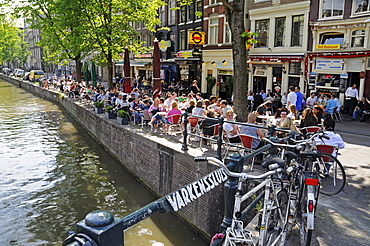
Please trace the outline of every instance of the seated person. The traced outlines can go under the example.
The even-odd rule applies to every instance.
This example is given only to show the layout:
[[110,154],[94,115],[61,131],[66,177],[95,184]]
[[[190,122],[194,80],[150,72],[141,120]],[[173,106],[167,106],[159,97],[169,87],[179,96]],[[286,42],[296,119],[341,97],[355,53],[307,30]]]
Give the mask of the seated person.
[[130,103],[127,102],[127,95],[125,95],[119,94],[118,97],[115,102],[116,108],[115,106],[114,110],[117,111],[123,108],[128,108],[130,107]]
[[208,136],[213,136],[214,134],[214,127],[211,127],[214,125],[218,123],[218,121],[215,117],[215,113],[213,110],[209,110],[206,115],[208,118],[203,120],[200,124],[200,128],[201,127],[203,131],[203,135]]
[[168,112],[166,116],[159,115],[159,114],[154,115],[149,125],[153,125],[155,130],[154,129],[155,133],[158,128],[157,124],[160,119],[163,123],[163,130],[166,131],[169,125],[173,124],[172,119],[170,116],[178,114],[182,115],[181,114],[181,110],[179,110],[178,105],[176,101],[173,101],[171,105],[171,110],[169,111]]
[[[295,126],[293,120],[291,118],[287,117],[280,123],[280,127],[278,128],[288,130],[292,132],[295,132],[296,134],[297,135],[301,133],[299,129]],[[290,134],[283,132],[279,132],[278,135],[278,137],[286,137]]]
[[331,114],[334,113],[334,110],[337,104],[336,101],[335,101],[333,96],[330,97],[329,95],[325,95],[327,100],[327,104],[325,110],[324,109],[325,113]]
[[[250,136],[254,137],[252,144],[252,149],[256,149],[263,146],[263,143],[257,138],[261,138],[265,137],[265,136],[261,129],[256,127],[250,126],[241,125],[240,128],[240,132],[241,134]],[[252,124],[257,124],[256,122],[257,116],[255,113],[251,113],[248,115],[248,119],[247,123]]]
[[316,116],[313,113],[311,108],[306,108],[303,112],[300,124],[300,128],[302,128],[310,126],[318,126],[318,120]]
[[[327,136],[331,138],[327,140],[327,139],[322,138],[322,139],[317,137],[315,140],[316,144],[318,145],[322,144],[324,145],[328,145],[335,146],[341,149],[345,147],[345,144],[339,134],[334,133],[335,126],[335,122],[333,119],[329,118],[327,119],[325,119],[323,123],[323,129],[324,129]],[[336,157],[337,155],[336,149],[335,148],[332,154],[332,155]]]
[[[225,130],[230,143],[241,143],[241,140],[238,135],[239,133],[239,128],[237,124],[234,124],[226,122],[223,125],[223,129]],[[234,113],[232,109],[228,109],[226,113],[226,120],[229,121],[234,121]]]
[[352,119],[350,120],[355,121],[357,118],[357,116],[361,116],[360,121],[360,122],[364,122],[365,120],[365,116],[366,116],[365,112],[370,109],[370,106],[368,100],[364,99],[366,98],[364,96],[355,108],[353,112]]
[[278,109],[275,115],[273,123],[274,125],[279,126],[282,121],[287,117],[289,113],[288,109],[284,108],[279,108],[281,109]]

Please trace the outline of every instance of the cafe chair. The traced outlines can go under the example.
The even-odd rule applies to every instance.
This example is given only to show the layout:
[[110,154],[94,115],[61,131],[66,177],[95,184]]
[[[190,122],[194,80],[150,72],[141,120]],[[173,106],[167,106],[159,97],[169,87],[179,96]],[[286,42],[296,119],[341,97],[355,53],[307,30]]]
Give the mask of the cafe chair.
[[170,126],[169,124],[168,130],[168,134],[176,133],[174,134],[181,133],[181,114],[174,114],[176,115],[172,115],[166,118],[169,120],[170,118],[172,122]]

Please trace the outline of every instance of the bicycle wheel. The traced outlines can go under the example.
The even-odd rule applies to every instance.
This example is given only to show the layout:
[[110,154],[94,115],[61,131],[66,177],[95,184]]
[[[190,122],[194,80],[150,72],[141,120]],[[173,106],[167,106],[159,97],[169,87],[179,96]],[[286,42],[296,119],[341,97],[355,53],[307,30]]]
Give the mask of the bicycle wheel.
[[344,169],[342,165],[337,158],[329,154],[325,153],[320,153],[321,157],[317,159],[317,165],[315,165],[316,169],[315,171],[318,173],[320,180],[320,193],[327,195],[333,195],[337,194],[342,191],[345,185],[346,181],[346,177]]
[[308,217],[307,204],[307,197],[308,195],[307,186],[303,185],[302,189],[300,202],[299,206],[300,214],[299,218],[300,236],[300,245],[303,246],[310,246],[312,237],[313,230],[308,228],[308,225],[307,221]]
[[274,202],[272,207],[277,207],[270,211],[269,214],[266,229],[266,245],[284,245],[284,241],[287,236],[282,234],[287,233],[286,227],[286,217],[288,202],[289,198],[287,192],[284,190],[280,190],[277,194],[276,200]]

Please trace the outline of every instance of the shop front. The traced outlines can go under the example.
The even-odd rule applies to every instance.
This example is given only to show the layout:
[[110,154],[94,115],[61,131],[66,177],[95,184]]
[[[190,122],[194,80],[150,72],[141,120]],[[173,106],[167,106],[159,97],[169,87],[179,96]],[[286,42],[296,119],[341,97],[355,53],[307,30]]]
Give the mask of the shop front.
[[302,64],[303,58],[304,53],[289,54],[291,55],[283,54],[275,54],[271,55],[253,54],[250,55],[249,66],[249,80],[250,82],[248,86],[249,91],[257,92],[263,90],[265,91],[270,90],[273,92],[277,91],[286,92],[288,91],[289,86],[291,86],[304,88],[304,76]]
[[308,81],[311,91],[316,91],[320,93],[338,93],[341,101],[344,102],[345,95],[344,94],[347,88],[353,86],[351,85],[356,84],[360,97],[366,94],[366,91],[369,91],[366,81],[370,79],[366,77],[367,70],[370,70],[370,63],[367,57],[368,54],[356,52],[357,53],[325,53],[325,55],[322,53],[308,54],[308,69],[311,70]]
[[191,85],[192,80],[197,80],[198,82],[198,86],[201,87],[201,70],[202,60],[201,56],[197,55],[196,57],[194,54],[194,50],[184,50],[186,51],[181,51],[176,54],[175,62],[177,67],[176,70],[176,75],[177,81],[175,82],[179,82],[183,85],[187,87]]
[[[226,100],[230,100],[233,92],[233,68],[232,49],[210,49],[208,50],[203,50],[202,76],[203,80],[201,90],[208,95],[216,95],[216,96]],[[208,85],[215,79],[216,83],[211,89]]]

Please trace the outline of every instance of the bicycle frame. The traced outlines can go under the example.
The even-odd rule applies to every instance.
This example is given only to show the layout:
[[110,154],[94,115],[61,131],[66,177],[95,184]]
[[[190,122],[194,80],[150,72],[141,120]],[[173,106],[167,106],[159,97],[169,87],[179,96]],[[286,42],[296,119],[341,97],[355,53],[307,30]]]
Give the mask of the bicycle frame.
[[265,187],[264,203],[261,223],[260,230],[259,245],[265,245],[266,237],[266,225],[268,224],[269,214],[273,209],[278,209],[279,214],[282,219],[282,214],[280,209],[276,206],[272,206],[273,200],[270,199],[271,191],[273,192],[274,201],[278,204],[280,203],[277,199],[277,191],[274,186],[271,176],[268,176],[267,178],[255,187],[245,194],[241,196],[242,190],[243,180],[239,179],[238,184],[238,190],[235,196],[235,200],[233,214],[233,218],[232,222],[231,227],[227,228],[226,233],[226,239],[227,245],[233,245],[231,241],[235,240],[239,242],[250,243],[248,244],[256,245],[250,232],[244,231],[244,226],[241,220],[241,204],[246,200],[263,188]]

